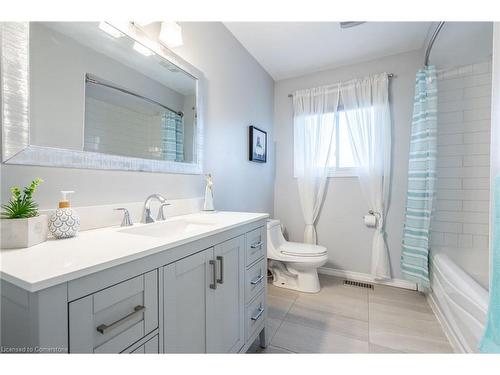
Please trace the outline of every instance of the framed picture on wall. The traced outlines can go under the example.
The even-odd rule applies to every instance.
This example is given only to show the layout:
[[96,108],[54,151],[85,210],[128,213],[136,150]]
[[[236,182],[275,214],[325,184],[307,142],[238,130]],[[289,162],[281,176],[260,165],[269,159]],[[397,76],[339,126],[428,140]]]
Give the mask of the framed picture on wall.
[[249,160],[251,161],[265,163],[267,160],[267,132],[264,131],[253,126],[249,126]]

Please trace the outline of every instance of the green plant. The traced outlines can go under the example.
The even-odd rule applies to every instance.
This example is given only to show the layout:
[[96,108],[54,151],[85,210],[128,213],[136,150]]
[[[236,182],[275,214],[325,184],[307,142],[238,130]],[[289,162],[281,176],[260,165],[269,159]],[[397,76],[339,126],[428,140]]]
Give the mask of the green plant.
[[11,219],[28,218],[38,216],[38,205],[33,200],[33,195],[38,185],[44,181],[39,178],[34,179],[30,185],[24,188],[22,192],[20,188],[16,186],[11,188],[12,196],[10,201],[6,204],[2,205],[4,212],[2,212],[2,218]]

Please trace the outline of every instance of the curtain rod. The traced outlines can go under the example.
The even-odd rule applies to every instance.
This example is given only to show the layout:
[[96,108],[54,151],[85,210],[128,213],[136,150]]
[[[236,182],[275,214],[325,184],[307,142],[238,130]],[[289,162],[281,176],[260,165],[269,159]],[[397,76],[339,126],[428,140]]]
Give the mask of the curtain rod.
[[86,78],[86,82],[92,83],[92,84],[104,86],[121,92],[127,94],[131,95],[138,98],[142,99],[146,101],[157,105],[161,107],[182,117],[185,115],[182,111],[176,111],[156,101],[130,91],[98,80],[92,77],[90,77],[87,73]]
[[[387,74],[388,78],[392,79],[390,78],[394,78],[396,77],[393,73],[389,73]],[[293,94],[289,94],[288,97],[291,98],[293,97]]]
[[434,43],[438,35],[445,23],[444,21],[441,21],[436,28],[433,33],[430,40],[426,50],[424,62],[425,67],[426,66],[428,66],[430,54],[431,51]]

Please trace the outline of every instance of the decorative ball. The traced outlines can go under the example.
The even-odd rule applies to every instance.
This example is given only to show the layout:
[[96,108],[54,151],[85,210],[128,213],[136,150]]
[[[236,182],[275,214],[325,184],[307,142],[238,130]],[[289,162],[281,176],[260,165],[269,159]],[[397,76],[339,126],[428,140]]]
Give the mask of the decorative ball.
[[80,219],[78,215],[70,208],[60,208],[62,209],[57,209],[50,219],[49,222],[49,229],[53,236],[57,238],[67,238],[72,237],[76,235],[79,229],[80,225]]

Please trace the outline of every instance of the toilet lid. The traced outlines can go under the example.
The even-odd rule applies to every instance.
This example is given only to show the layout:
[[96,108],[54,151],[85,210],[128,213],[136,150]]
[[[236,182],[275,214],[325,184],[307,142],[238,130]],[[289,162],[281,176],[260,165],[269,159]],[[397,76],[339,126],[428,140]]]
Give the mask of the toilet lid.
[[308,244],[291,242],[288,242],[280,246],[280,252],[284,255],[308,257],[313,257],[325,255],[327,253],[327,249],[325,247],[317,245]]

